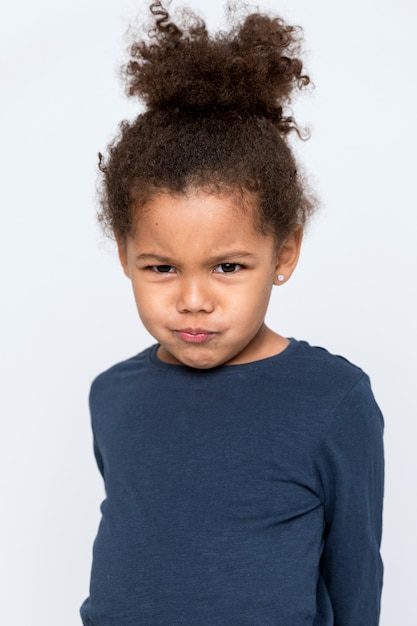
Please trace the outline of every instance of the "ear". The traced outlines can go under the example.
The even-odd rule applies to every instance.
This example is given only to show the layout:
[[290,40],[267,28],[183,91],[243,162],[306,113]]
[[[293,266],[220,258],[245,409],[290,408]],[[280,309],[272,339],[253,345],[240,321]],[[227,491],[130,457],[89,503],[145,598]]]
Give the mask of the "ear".
[[274,285],[281,285],[288,280],[291,276],[298,263],[303,236],[303,231],[301,227],[297,227],[287,237],[280,246],[278,251],[276,269],[275,267]]
[[116,238],[119,259],[122,266],[124,272],[127,277],[130,278],[130,273],[128,264],[127,253],[127,244],[125,239],[120,238]]

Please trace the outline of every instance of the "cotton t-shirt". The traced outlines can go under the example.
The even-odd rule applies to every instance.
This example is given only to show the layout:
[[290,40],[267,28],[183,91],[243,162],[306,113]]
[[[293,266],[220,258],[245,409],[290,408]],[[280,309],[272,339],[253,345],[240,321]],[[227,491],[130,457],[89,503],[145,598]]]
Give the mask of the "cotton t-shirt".
[[92,384],[90,399],[95,456],[105,484],[106,496],[101,508],[102,516],[94,548],[89,598],[82,605],[81,614],[84,626],[198,626],[374,626],[378,625],[382,575],[380,552],[383,481],[382,418],[365,373],[346,360],[301,341],[291,340],[287,349],[275,356],[251,363],[200,370],[159,361],[156,345],[102,373]]

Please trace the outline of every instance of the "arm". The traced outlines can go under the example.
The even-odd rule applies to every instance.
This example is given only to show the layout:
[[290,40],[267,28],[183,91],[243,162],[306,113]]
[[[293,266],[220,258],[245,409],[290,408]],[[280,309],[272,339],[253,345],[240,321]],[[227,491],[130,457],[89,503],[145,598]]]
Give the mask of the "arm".
[[321,562],[321,573],[327,585],[334,612],[334,626],[377,626],[379,622],[380,600],[382,585],[382,563],[379,550],[381,541],[384,468],[383,453],[383,418],[373,397],[368,378],[364,375],[345,397],[338,407],[334,422],[325,439],[320,461],[321,474],[324,491],[325,513],[325,542]]
[[104,466],[100,451],[99,450],[97,442],[95,437],[93,434],[93,446],[94,454],[99,471],[103,478],[104,478]]

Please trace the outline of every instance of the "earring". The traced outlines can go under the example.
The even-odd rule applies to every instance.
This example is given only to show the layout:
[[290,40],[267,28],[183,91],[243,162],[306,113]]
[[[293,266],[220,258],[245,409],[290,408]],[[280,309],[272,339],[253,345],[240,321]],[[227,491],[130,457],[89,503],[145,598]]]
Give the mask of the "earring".
[[280,274],[278,274],[277,277],[278,281],[280,282],[284,281],[284,277],[285,279],[284,275]]

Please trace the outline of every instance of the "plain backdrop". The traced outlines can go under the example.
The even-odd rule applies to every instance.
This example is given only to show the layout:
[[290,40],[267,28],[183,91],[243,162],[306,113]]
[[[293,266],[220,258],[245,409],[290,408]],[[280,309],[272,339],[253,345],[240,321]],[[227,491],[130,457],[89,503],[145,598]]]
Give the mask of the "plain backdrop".
[[[77,626],[79,606],[88,593],[91,548],[98,524],[103,487],[93,458],[87,399],[91,378],[113,363],[133,355],[152,342],[138,321],[128,280],[121,274],[112,243],[105,240],[95,221],[97,152],[104,151],[120,120],[138,114],[138,104],[127,101],[116,72],[125,55],[124,31],[146,11],[146,2],[129,0],[21,0],[2,4],[0,19],[1,291],[0,574],[0,623],[9,626]],[[307,142],[294,141],[295,149],[321,199],[322,208],[308,231],[300,264],[289,284],[274,290],[267,321],[278,332],[312,342],[349,358],[370,374],[376,396],[385,415],[387,472],[383,553],[386,568],[381,625],[410,626],[417,624],[416,453],[416,220],[416,3],[412,0],[352,0],[342,3],[326,0],[263,0],[260,6],[304,27],[307,66],[316,88],[293,103],[296,120],[310,128],[313,137]],[[222,0],[190,0],[190,5],[205,16],[211,30],[225,24]]]

